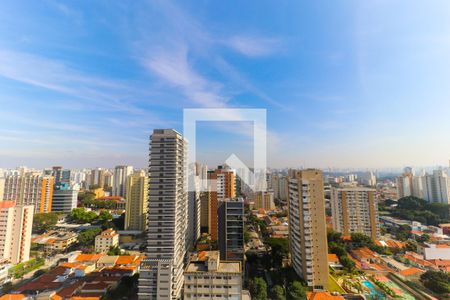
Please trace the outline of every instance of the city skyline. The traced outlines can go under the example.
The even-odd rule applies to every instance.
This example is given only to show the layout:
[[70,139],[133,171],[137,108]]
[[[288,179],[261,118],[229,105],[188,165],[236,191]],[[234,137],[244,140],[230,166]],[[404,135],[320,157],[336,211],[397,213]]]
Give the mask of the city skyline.
[[[447,165],[450,142],[444,138],[450,128],[447,121],[450,110],[444,82],[448,75],[448,3],[441,1],[430,7],[417,2],[373,3],[320,4],[303,2],[275,5],[265,2],[240,4],[234,3],[178,3],[163,1],[142,2],[130,4],[98,2],[83,6],[53,1],[23,4],[10,1],[3,5],[0,15],[7,25],[0,28],[0,95],[2,126],[0,130],[0,166],[9,168],[24,165],[37,168],[62,164],[70,168],[94,167],[127,164],[142,168],[147,165],[148,136],[154,128],[174,128],[182,132],[182,108],[266,108],[268,117],[268,167],[400,168],[409,165],[426,166]],[[247,147],[249,124],[207,124],[198,142],[206,164],[213,166],[221,164],[228,155]]]

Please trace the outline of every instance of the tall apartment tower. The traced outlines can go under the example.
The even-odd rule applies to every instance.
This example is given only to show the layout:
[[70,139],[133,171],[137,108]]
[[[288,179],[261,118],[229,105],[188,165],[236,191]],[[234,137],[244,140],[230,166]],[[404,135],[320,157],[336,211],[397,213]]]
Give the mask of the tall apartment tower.
[[17,264],[21,262],[28,261],[30,252],[32,227],[34,207],[33,205],[16,205],[14,201],[0,201],[0,260],[5,259],[13,264]]
[[208,227],[209,227],[209,232],[212,240],[217,241],[218,239],[218,216],[217,212],[218,210],[219,202],[236,196],[235,189],[235,175],[234,171],[225,166],[220,166],[215,170],[209,172],[208,176],[210,184],[210,196],[209,219],[210,223]]
[[423,178],[422,186],[423,188],[423,195],[425,200],[429,202],[437,202],[446,204],[450,204],[450,179],[446,173],[442,170],[434,170],[432,174],[426,174]]
[[352,187],[350,188],[333,188],[331,194],[331,204],[333,229],[345,235],[349,235],[352,233],[363,233],[374,240],[379,237],[378,206],[375,196],[377,191],[374,189],[358,187]]
[[42,176],[42,174],[37,172],[23,172],[20,174],[7,176],[5,180],[3,200],[9,200],[14,201],[18,204],[23,205],[34,205],[36,213],[46,213],[52,211],[52,201],[54,181],[53,176]]
[[127,184],[125,220],[125,230],[146,231],[146,220],[148,208],[148,178],[145,172],[143,170],[135,172],[127,178]]
[[323,176],[323,171],[312,169],[298,171],[294,170],[290,170],[289,189],[289,240],[292,265],[297,274],[307,282],[307,285],[315,290],[326,290],[328,279],[327,246],[327,239],[325,207]]
[[211,193],[208,191],[204,191],[200,193],[200,225],[201,233],[209,233],[210,215],[209,211],[210,207],[210,201]]
[[274,195],[274,191],[260,191],[254,193],[254,208],[257,209],[271,210],[275,209]]
[[179,133],[171,129],[155,129],[150,138],[149,181],[148,220],[146,258],[141,262],[138,298],[144,300],[180,299],[183,285],[183,269],[186,252],[187,214],[187,192],[186,165],[187,143]]
[[187,219],[188,223],[187,226],[186,247],[187,251],[192,245],[193,247],[195,243],[200,236],[201,211],[200,188],[201,183],[198,174],[191,174],[188,177],[190,188],[188,192],[188,204]]
[[222,260],[233,261],[240,261],[242,266],[244,262],[244,223],[243,219],[244,215],[244,202],[242,198],[237,198],[233,199],[226,199],[220,202],[218,211],[219,221],[218,241],[220,253],[220,257]]
[[133,167],[131,166],[116,166],[114,170],[113,188],[112,191],[113,196],[117,196],[126,197],[126,192],[127,180],[128,176],[132,174],[133,172]]

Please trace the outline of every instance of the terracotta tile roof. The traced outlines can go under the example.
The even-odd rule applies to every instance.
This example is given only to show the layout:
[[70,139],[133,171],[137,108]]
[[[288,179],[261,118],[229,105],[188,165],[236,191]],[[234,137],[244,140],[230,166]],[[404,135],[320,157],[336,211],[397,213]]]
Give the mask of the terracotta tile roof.
[[411,267],[413,268],[410,268],[400,271],[399,274],[406,277],[407,276],[415,275],[416,274],[420,273],[424,273],[426,272],[422,270],[417,268]]
[[328,254],[328,262],[339,263],[339,260],[336,254]]
[[71,297],[70,300],[100,300],[100,297],[88,297],[78,296],[74,296],[76,297]]
[[307,299],[310,300],[343,300],[346,299],[342,296],[336,296],[332,295],[328,292],[307,292]]
[[23,294],[6,294],[2,296],[1,295],[0,300],[21,300],[27,298],[27,296]]
[[75,260],[78,261],[96,261],[100,259],[103,255],[104,254],[81,254],[77,256]]
[[140,257],[139,256],[129,255],[127,256],[119,256],[119,257],[116,262],[116,265],[125,265],[136,264],[136,261],[139,260]]
[[446,267],[450,266],[450,260],[438,259],[431,259],[433,260],[428,260],[428,262],[432,263],[432,264],[437,266],[440,267]]

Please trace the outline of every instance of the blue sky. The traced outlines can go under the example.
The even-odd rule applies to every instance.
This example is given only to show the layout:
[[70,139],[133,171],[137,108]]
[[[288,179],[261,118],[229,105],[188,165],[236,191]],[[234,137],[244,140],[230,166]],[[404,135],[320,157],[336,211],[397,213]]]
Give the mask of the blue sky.
[[[46,1],[3,1],[0,8],[0,119],[0,166],[9,167],[20,165],[39,167],[62,164],[67,167],[107,167],[125,163],[143,167],[147,164],[148,136],[153,128],[174,128],[182,130],[182,108],[267,108],[269,165],[275,167],[369,167],[374,168],[446,164],[450,156],[450,3],[446,1],[277,1]],[[199,127],[199,158],[210,164],[219,163],[233,151],[249,161],[253,150],[247,133],[248,124],[207,124]]]

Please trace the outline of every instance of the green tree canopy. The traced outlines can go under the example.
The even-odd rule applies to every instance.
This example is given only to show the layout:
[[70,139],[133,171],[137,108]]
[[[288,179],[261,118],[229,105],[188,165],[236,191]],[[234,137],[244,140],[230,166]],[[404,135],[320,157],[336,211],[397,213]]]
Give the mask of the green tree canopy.
[[97,217],[98,217],[96,213],[92,211],[88,211],[84,208],[77,208],[73,209],[70,216],[74,222],[82,224],[85,223],[91,223],[97,219]]
[[306,287],[305,287],[298,281],[293,281],[291,285],[289,286],[287,294],[287,299],[290,300],[297,300],[306,299]]
[[41,233],[49,230],[54,228],[57,223],[58,219],[58,214],[54,213],[39,213],[34,215],[33,222],[33,230],[36,232]]
[[450,293],[450,274],[448,273],[441,272],[435,271],[428,271],[421,275],[421,281],[423,282],[424,286],[436,293],[441,294],[445,294]]
[[285,292],[283,287],[279,285],[275,285],[272,289],[272,299],[275,300],[286,300]]
[[257,277],[250,281],[249,287],[252,298],[252,299],[257,300],[267,300],[267,285],[264,279],[260,277]]
[[92,228],[94,229],[88,229],[81,232],[78,236],[78,241],[80,245],[85,246],[92,246],[94,245],[95,237],[99,234],[101,233],[101,229],[97,228]]

